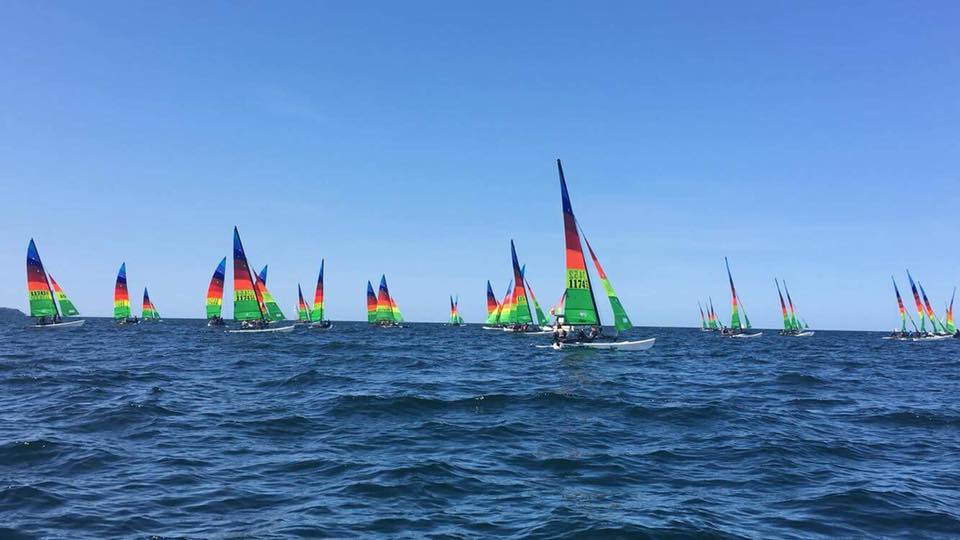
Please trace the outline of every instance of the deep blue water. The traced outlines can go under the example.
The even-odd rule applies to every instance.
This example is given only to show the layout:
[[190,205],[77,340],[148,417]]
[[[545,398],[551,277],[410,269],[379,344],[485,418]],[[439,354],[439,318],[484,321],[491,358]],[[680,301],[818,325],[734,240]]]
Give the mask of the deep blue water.
[[731,340],[684,329],[639,329],[636,335],[658,337],[657,347],[645,353],[558,352],[531,347],[550,339],[420,323],[401,330],[373,329],[358,323],[339,323],[329,332],[301,330],[289,335],[232,335],[206,329],[201,321],[172,321],[118,330],[107,320],[89,320],[83,329],[67,332],[34,331],[7,324],[0,331],[0,538],[223,537],[585,537],[941,537],[960,536],[960,340],[926,343],[889,342],[869,333],[818,332],[813,338],[782,338],[770,333],[756,340]]

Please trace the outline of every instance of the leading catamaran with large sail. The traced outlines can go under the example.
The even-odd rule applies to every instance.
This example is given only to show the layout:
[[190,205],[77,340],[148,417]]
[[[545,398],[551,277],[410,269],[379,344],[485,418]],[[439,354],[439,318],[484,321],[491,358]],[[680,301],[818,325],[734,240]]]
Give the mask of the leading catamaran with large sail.
[[240,328],[227,331],[231,333],[255,333],[278,332],[290,332],[294,329],[294,325],[279,327],[271,327],[267,309],[262,294],[262,289],[258,284],[258,279],[253,273],[246,256],[237,228],[235,226],[233,238],[234,280],[234,319],[240,323]]
[[[729,284],[731,289],[732,305],[731,323],[729,328],[725,328],[721,330],[721,335],[736,338],[752,338],[761,336],[762,332],[753,330],[745,309],[737,294],[730,269],[728,260],[725,256],[725,262]],[[741,318],[741,310],[744,317]]]
[[75,328],[83,325],[85,320],[64,320],[63,317],[70,317],[79,315],[78,311],[51,275],[46,273],[33,238],[28,245],[26,264],[28,298],[30,310],[30,316],[35,318],[34,328]]
[[459,313],[459,299],[451,295],[450,298],[450,315],[448,323],[449,326],[463,326],[464,320]]
[[603,328],[582,247],[579,226],[573,211],[561,162],[558,158],[557,163],[561,193],[565,240],[566,268],[565,291],[562,310],[562,314],[558,313],[554,334],[553,348],[578,347],[619,350],[647,350],[655,344],[655,338],[630,341],[618,340],[619,333],[631,328],[632,325],[591,247],[587,242],[597,273],[603,284],[614,314],[614,324],[617,334],[610,339],[603,335]]

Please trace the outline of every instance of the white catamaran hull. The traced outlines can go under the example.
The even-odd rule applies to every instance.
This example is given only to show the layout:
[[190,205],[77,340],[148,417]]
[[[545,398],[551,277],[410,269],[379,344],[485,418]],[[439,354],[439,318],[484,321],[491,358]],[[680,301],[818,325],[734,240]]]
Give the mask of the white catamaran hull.
[[754,338],[762,336],[763,332],[759,332],[755,333],[743,333],[731,334],[727,335],[727,337],[743,339],[750,338]]
[[310,328],[315,329],[330,329],[334,325],[328,321],[319,321],[313,323],[309,325]]
[[85,320],[78,320],[74,321],[69,321],[65,322],[48,324],[40,325],[36,324],[31,326],[32,328],[53,329],[62,329],[77,328],[81,326],[85,323]]
[[256,329],[230,329],[226,331],[229,333],[241,333],[245,334],[250,333],[283,333],[292,332],[296,326],[292,326],[276,327],[271,327]]
[[551,329],[544,329],[523,331],[519,331],[508,327],[501,329],[505,332],[521,334],[539,335],[552,334],[555,332]]
[[580,342],[562,343],[550,345],[538,345],[537,348],[551,348],[555,350],[560,350],[570,348],[582,348],[627,351],[641,351],[651,349],[654,345],[657,338],[648,338],[648,339],[632,341],[610,342],[599,341],[593,342]]

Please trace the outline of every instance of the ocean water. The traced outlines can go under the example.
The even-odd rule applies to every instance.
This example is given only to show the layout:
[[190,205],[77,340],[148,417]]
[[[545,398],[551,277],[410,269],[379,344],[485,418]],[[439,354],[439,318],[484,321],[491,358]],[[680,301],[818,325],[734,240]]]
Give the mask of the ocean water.
[[169,321],[118,330],[107,320],[89,320],[84,328],[68,332],[35,331],[6,324],[0,333],[0,538],[91,538],[510,537],[517,538],[718,537],[960,537],[960,340],[924,343],[890,342],[870,333],[819,332],[812,338],[781,338],[770,332],[756,340],[729,340],[687,329],[638,328],[634,334],[659,338],[649,352],[556,351],[533,348],[550,339],[422,323],[398,330],[373,329],[359,323],[338,323],[328,332],[299,329],[288,335],[230,335],[205,328],[202,321]]

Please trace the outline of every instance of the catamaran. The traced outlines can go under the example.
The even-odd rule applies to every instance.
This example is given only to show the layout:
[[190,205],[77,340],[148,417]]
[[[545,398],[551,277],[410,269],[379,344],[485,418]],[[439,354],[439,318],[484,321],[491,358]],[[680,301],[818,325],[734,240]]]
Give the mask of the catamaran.
[[450,296],[450,317],[447,325],[454,326],[461,326],[464,324],[464,320],[459,314],[459,300],[458,296],[455,300],[454,296]]
[[945,326],[947,332],[951,334],[956,338],[960,338],[960,332],[958,332],[957,328],[954,321],[953,312],[953,307],[956,288],[954,288],[950,301],[946,309],[946,322]]
[[115,285],[114,304],[114,319],[117,325],[120,326],[131,324],[139,324],[139,320],[135,317],[131,317],[131,310],[127,285],[125,262],[120,266]]
[[[541,333],[552,333],[552,330],[549,317],[544,313],[540,305],[528,280],[525,279],[526,289],[530,295],[531,300],[532,300],[537,317],[537,323],[541,330]],[[522,273],[525,277],[525,266],[522,270]]]
[[814,335],[814,332],[809,330],[809,328],[803,320],[797,317],[795,308],[789,293],[786,282],[783,284],[787,297],[787,301],[789,304],[789,312],[786,304],[784,301],[783,293],[781,291],[779,282],[775,277],[775,282],[778,292],[784,324],[784,329],[778,333],[783,336],[806,337]]
[[507,320],[501,322],[504,326],[504,331],[515,333],[550,333],[551,331],[541,330],[534,322],[530,303],[527,298],[526,280],[524,276],[525,268],[520,266],[514,243],[511,239],[511,253],[514,278],[514,286],[510,302],[511,309]]
[[328,329],[332,327],[332,321],[324,319],[324,270],[325,260],[322,259],[316,287],[313,306],[310,311],[310,328],[319,329]]
[[217,266],[211,278],[208,288],[206,303],[206,315],[209,327],[217,327],[224,326],[224,321],[222,317],[222,305],[225,275],[226,257],[224,257]]
[[[608,340],[602,334],[602,325],[582,247],[579,226],[573,211],[561,163],[558,158],[557,163],[560,184],[564,225],[566,262],[566,290],[563,302],[563,314],[558,316],[555,328],[553,348],[580,347],[620,350],[647,350],[655,344],[655,338],[632,341],[616,341],[617,335]],[[632,325],[591,247],[587,242],[597,273],[601,280],[608,297],[614,316],[614,325],[617,333],[630,329]]]
[[389,293],[386,280],[384,275],[382,275],[378,291],[374,325],[382,327],[402,327],[403,318],[399,310],[395,301]]
[[507,291],[504,296],[502,301],[498,305],[496,310],[492,316],[488,317],[487,324],[481,328],[488,330],[501,330],[509,323],[511,314],[510,297],[513,287],[512,279],[508,284]]
[[151,301],[146,287],[145,287],[143,296],[141,320],[146,321],[160,321],[161,318],[155,306]]
[[[732,298],[732,311],[730,328],[721,329],[721,335],[737,338],[752,338],[761,336],[763,332],[753,331],[753,330],[746,312],[745,308],[737,295],[729,265],[727,258],[725,256],[725,262]],[[740,312],[743,311],[743,318],[741,321]]]
[[81,319],[65,321],[62,317],[70,317],[79,315],[78,311],[51,275],[47,274],[41,261],[35,242],[31,239],[28,246],[26,265],[28,298],[30,310],[30,316],[36,318],[34,328],[74,328],[82,326],[85,321]]
[[[911,291],[913,295],[918,316],[920,323],[919,327],[911,337],[912,341],[923,340],[938,340],[952,337],[942,330],[932,308],[926,309],[929,305],[929,301],[926,300],[927,307],[923,304],[926,297],[925,291],[923,294],[924,300],[921,300],[921,295],[918,291],[918,285],[913,279],[908,269],[907,271],[908,279],[911,286]],[[932,328],[929,331],[926,327],[927,320],[929,320]]]
[[271,327],[267,309],[262,294],[265,287],[258,285],[258,280],[250,268],[237,228],[235,226],[233,237],[234,280],[234,319],[240,323],[240,328],[227,331],[231,333],[255,333],[278,332],[290,332],[294,329],[294,325],[279,327]]
[[298,282],[298,303],[296,311],[298,315],[298,318],[295,324],[298,325],[305,325],[310,323],[310,308],[307,304],[303,296],[302,289]]

